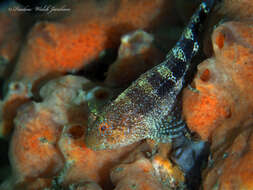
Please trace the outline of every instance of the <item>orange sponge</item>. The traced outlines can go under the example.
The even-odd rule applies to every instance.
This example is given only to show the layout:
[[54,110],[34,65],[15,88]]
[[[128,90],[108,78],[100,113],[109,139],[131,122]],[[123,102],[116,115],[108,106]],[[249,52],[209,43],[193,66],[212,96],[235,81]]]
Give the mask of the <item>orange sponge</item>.
[[53,122],[50,118],[50,113],[45,110],[44,111],[36,112],[36,109],[33,104],[27,106],[20,110],[20,114],[15,121],[16,127],[12,138],[10,150],[10,159],[13,170],[17,178],[21,182],[28,179],[40,177],[49,177],[54,175],[62,168],[63,164],[63,160],[57,149],[56,144],[57,141],[61,132],[61,128]]
[[108,48],[115,48],[120,42],[121,35],[130,31],[140,28],[147,28],[151,26],[154,21],[160,14],[165,1],[163,0],[155,0],[151,1],[147,0],[135,1],[124,0],[116,1],[114,0],[104,3],[102,8],[93,1],[79,1],[73,8],[71,16],[57,23],[51,22],[43,22],[37,23],[28,36],[28,41],[24,49],[22,50],[18,64],[12,76],[13,79],[28,78],[32,81],[37,79],[50,73],[73,71],[77,70],[83,67],[84,65],[97,58],[102,51]]

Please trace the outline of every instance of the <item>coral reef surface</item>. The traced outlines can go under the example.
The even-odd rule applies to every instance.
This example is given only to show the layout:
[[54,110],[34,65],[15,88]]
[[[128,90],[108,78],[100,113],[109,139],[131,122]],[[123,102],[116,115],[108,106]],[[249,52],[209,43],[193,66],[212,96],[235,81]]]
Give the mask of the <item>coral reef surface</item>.
[[214,56],[206,60],[198,66],[198,72],[192,84],[196,89],[195,91],[186,88],[184,92],[183,104],[184,116],[190,129],[198,133],[202,138],[211,141],[211,154],[209,162],[209,167],[205,170],[203,185],[204,189],[252,189],[252,178],[253,174],[252,161],[252,135],[253,97],[252,99],[253,87],[253,77],[252,73],[253,69],[252,36],[253,36],[252,23],[248,21],[240,22],[233,21],[222,24],[213,31],[212,38]]
[[128,0],[106,0],[68,1],[63,0],[54,6],[66,6],[70,11],[48,14],[48,13],[8,11],[8,7],[0,9],[0,155],[0,190],[92,190],[113,189],[117,190],[138,189],[156,190],[175,189],[182,190],[186,189],[223,190],[242,189],[249,190],[253,189],[253,73],[253,3],[249,0],[220,0],[205,24],[205,33],[202,37],[203,50],[195,61],[199,61],[196,74],[190,85],[182,91],[182,116],[189,128],[188,135],[179,137],[166,144],[147,139],[117,149],[94,151],[86,146],[85,141],[88,125],[88,116],[93,117],[105,106],[118,96],[126,87],[143,73],[161,62],[165,54],[177,39],[182,29],[183,23],[187,21],[197,3],[193,1],[143,0],[136,1]]

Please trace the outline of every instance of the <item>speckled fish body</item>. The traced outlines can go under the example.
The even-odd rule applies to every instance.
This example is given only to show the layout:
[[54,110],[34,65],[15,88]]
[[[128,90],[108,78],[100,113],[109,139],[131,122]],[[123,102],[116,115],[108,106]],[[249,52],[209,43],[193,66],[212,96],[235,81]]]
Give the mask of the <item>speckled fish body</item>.
[[[150,138],[159,141],[170,141],[171,138],[176,137],[177,128],[184,127],[183,123],[175,117],[174,112],[177,107],[179,96],[185,84],[185,78],[197,64],[191,63],[192,58],[195,56],[199,49],[199,45],[198,38],[200,34],[200,26],[210,11],[214,3],[214,0],[209,0],[201,3],[199,7],[184,30],[182,35],[178,42],[170,51],[167,55],[165,61],[143,74],[135,81],[111,103],[107,106],[98,114],[94,120],[90,119],[86,137],[86,143],[88,147],[97,150],[119,148],[117,147],[128,145],[146,138]],[[164,120],[168,121],[166,125],[162,124]]]

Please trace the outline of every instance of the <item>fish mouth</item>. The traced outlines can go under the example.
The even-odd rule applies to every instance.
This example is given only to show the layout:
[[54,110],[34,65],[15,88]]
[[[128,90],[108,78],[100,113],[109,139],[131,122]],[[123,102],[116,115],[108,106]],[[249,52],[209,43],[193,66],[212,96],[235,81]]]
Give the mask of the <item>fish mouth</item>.
[[97,137],[91,136],[85,136],[85,145],[89,148],[93,150],[98,150],[99,148],[99,144],[96,138]]
[[85,144],[88,148],[93,150],[96,151],[108,149],[110,149],[106,146],[105,145],[104,140],[106,139],[101,139],[101,137],[97,136],[90,135],[86,135],[84,140],[85,142]]

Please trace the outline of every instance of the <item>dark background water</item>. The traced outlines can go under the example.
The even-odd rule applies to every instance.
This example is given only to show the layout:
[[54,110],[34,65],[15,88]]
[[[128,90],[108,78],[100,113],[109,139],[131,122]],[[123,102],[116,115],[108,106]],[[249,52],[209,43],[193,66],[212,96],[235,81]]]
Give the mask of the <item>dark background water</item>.
[[27,7],[33,8],[37,6],[49,5],[53,5],[61,0],[1,0],[0,3],[0,7],[4,7],[9,5],[10,4],[16,3],[20,4],[24,6],[29,6]]

